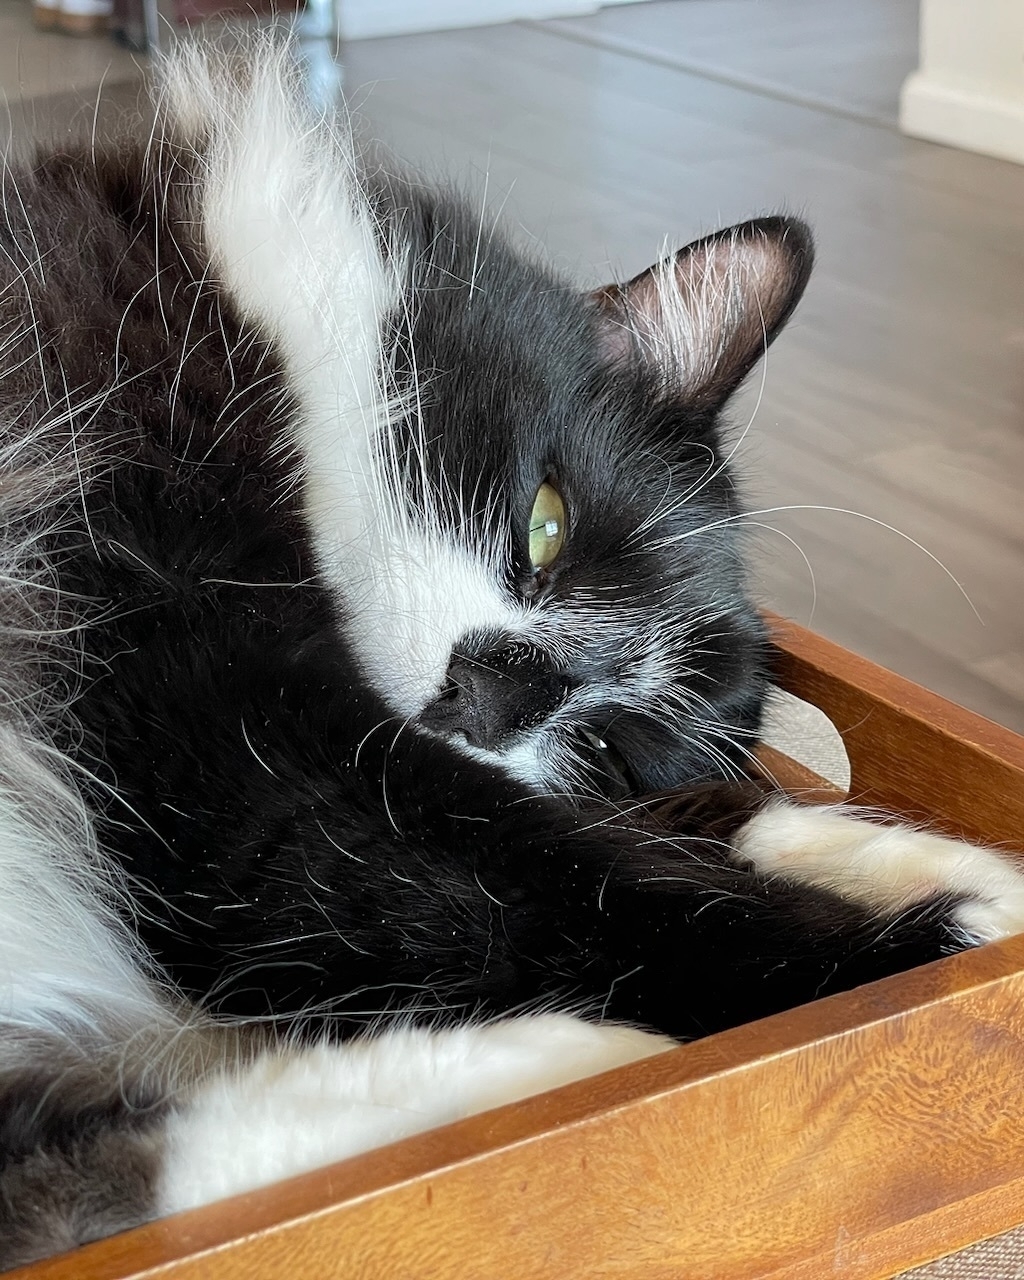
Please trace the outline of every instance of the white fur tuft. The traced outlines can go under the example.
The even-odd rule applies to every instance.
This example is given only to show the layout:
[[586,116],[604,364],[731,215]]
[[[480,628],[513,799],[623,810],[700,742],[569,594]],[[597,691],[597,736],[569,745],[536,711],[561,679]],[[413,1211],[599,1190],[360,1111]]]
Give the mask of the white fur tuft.
[[948,894],[964,898],[953,910],[953,918],[970,943],[981,943],[1024,932],[1024,870],[1011,859],[990,850],[914,828],[897,825],[880,826],[843,807],[802,806],[776,801],[743,827],[735,840],[736,855],[752,864],[761,872],[830,890],[888,916],[933,897]]
[[264,1185],[411,1135],[668,1049],[673,1043],[662,1037],[618,1026],[595,1026],[564,1015],[542,1015],[443,1031],[409,1028],[392,1030],[342,1046],[325,1045],[263,1057],[243,1072],[226,1072],[205,1083],[192,1102],[169,1122],[164,1174],[159,1199],[161,1213],[169,1213]]
[[7,725],[0,728],[0,1026],[25,1031],[48,1031],[64,1037],[79,1029],[117,1031],[147,1025],[166,1014],[144,971],[138,950],[111,908],[113,893],[96,846],[90,819],[73,785],[46,760],[46,750]]
[[304,496],[321,570],[345,595],[344,625],[368,678],[397,714],[412,716],[439,690],[454,642],[468,630],[507,625],[517,612],[498,590],[492,565],[438,537],[430,512],[410,512],[397,472],[388,426],[420,391],[395,389],[387,331],[410,320],[403,313],[407,254],[392,228],[380,224],[365,193],[348,121],[315,113],[303,100],[288,55],[273,45],[258,40],[240,74],[234,64],[192,47],[176,58],[167,75],[166,107],[172,131],[190,138],[203,161],[199,212],[215,271],[245,315],[276,341],[299,410],[293,433],[304,479]]
[[64,600],[42,550],[44,538],[61,518],[55,513],[85,484],[85,461],[65,445],[54,447],[68,423],[68,407],[59,403],[33,430],[18,422],[5,424],[8,437],[0,442],[0,690],[0,1071],[17,1066],[24,1054],[50,1036],[66,1044],[80,1034],[110,1036],[163,1019],[163,1004],[143,972],[138,948],[115,913],[112,878],[97,845],[91,817],[75,783],[73,771],[50,743],[54,727],[69,713],[60,682],[44,682],[48,662],[59,661],[65,670],[74,666],[77,621],[72,603]]

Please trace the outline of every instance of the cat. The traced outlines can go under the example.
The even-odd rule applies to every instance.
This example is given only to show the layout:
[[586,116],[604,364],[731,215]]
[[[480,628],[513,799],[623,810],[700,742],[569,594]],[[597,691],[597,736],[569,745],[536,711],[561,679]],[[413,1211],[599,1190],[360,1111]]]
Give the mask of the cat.
[[[799,302],[814,256],[808,228],[789,216],[762,217],[702,238],[629,281],[584,294],[482,226],[466,202],[353,145],[347,121],[306,107],[289,48],[257,38],[241,61],[183,42],[164,70],[153,135],[50,147],[4,175],[0,622],[0,1265],[11,1266],[245,1189],[1023,928],[1024,876],[1000,855],[918,830],[869,824],[852,810],[794,806],[750,778],[769,669],[767,636],[746,582],[724,407]],[[670,826],[646,808],[642,796],[677,788]]]

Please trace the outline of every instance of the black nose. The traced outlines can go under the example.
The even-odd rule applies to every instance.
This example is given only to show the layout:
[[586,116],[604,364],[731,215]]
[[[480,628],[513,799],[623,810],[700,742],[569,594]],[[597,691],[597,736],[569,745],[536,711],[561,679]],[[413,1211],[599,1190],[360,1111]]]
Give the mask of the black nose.
[[485,749],[497,749],[516,735],[542,722],[564,702],[573,687],[569,676],[555,670],[544,654],[531,645],[516,643],[477,652],[455,652],[451,658],[444,683],[438,695],[420,714],[418,722],[429,729],[449,735],[461,735],[472,745]]

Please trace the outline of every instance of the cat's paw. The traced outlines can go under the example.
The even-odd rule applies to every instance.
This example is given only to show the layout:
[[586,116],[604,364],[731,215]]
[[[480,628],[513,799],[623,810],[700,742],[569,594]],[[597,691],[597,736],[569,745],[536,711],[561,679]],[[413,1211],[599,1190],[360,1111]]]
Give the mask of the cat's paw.
[[887,916],[942,894],[958,899],[952,910],[953,920],[971,942],[981,943],[1024,932],[1024,863],[984,848],[911,827],[876,824],[843,807],[802,806],[780,801],[771,804],[739,830],[734,840],[736,856],[765,875],[775,875],[827,889]]
[[236,1194],[666,1050],[675,1043],[667,1038],[621,1026],[592,1024],[566,1014],[525,1015],[488,1024],[435,1030],[419,1027],[397,1027],[340,1045],[331,1043],[267,1051],[246,1067],[212,1074],[172,1115],[165,1130],[159,1205],[164,1215]]
[[472,1092],[474,1110],[484,1110],[665,1051],[677,1043],[667,1037],[614,1024],[594,1024],[566,1014],[542,1014],[505,1019],[483,1027],[469,1027],[449,1032],[459,1049],[463,1038],[473,1080]]

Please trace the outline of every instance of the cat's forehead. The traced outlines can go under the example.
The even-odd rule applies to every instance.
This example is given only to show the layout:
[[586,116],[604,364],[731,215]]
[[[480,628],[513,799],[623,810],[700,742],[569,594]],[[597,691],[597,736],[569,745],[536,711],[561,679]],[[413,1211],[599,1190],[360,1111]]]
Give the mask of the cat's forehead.
[[481,234],[479,218],[466,203],[443,193],[430,197],[419,193],[420,204],[428,201],[429,214],[403,227],[407,241],[399,248],[407,264],[405,296],[395,317],[398,329],[411,334],[417,354],[429,359],[454,379],[488,373],[505,379],[481,384],[480,391],[498,397],[511,388],[508,379],[514,377],[517,394],[556,403],[566,394],[577,393],[591,379],[598,362],[595,307],[583,293],[497,233]]
[[[716,415],[696,414],[660,395],[657,380],[639,364],[627,366],[610,358],[606,324],[596,297],[491,228],[482,237],[479,207],[446,194],[417,191],[406,193],[421,210],[416,218],[400,218],[406,241],[398,251],[406,265],[403,294],[392,312],[391,355],[408,399],[428,427],[428,438],[446,442],[466,464],[520,466],[527,486],[541,467],[556,467],[610,485],[622,467],[660,492],[666,481],[666,465],[682,463],[686,471],[705,468],[718,445]],[[603,489],[594,498],[613,497]]]

